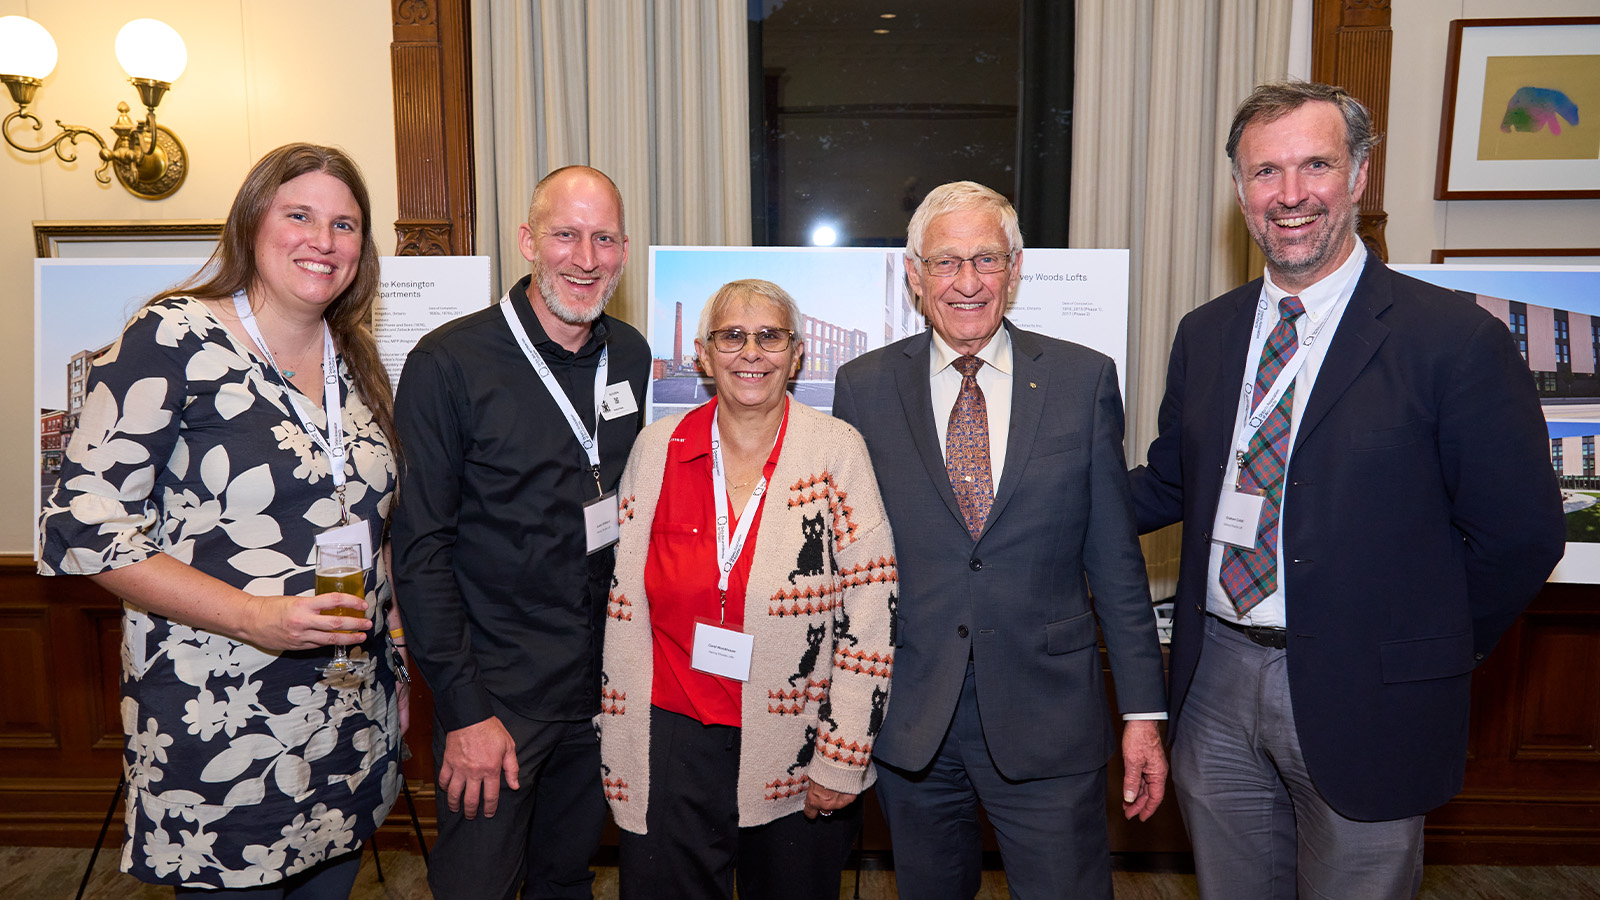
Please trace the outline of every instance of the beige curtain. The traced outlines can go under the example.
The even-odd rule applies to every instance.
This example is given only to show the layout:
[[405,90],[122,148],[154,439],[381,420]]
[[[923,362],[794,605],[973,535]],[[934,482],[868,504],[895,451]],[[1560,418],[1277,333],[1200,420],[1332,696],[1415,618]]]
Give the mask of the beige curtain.
[[[1260,82],[1284,78],[1287,65],[1293,0],[1078,0],[1072,189],[1069,231],[1073,248],[1130,248],[1130,312],[1127,387],[1129,463],[1141,463],[1155,432],[1169,350],[1178,322],[1187,311],[1254,276],[1261,268],[1237,209],[1224,146],[1234,107]],[[1168,597],[1175,589],[1178,553],[1176,527],[1144,539],[1155,597]]]
[[612,176],[623,193],[630,254],[624,278],[607,311],[645,330],[650,244],[749,245],[750,237],[746,3],[741,0],[472,0],[472,53],[478,247],[491,256],[493,285],[501,293],[530,269],[517,247],[517,227],[526,220],[533,185],[548,171],[567,164],[590,164]]

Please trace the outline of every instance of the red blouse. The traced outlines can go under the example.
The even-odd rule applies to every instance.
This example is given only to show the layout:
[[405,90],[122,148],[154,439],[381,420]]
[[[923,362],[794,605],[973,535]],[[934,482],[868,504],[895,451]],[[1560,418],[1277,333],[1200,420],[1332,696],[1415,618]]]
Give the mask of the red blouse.
[[[744,548],[730,574],[725,621],[718,595],[718,563],[712,478],[711,425],[715,400],[690,411],[676,428],[669,442],[660,498],[653,521],[644,574],[645,587],[649,599],[653,649],[652,705],[708,724],[740,726],[741,683],[691,669],[692,641],[697,618],[742,630],[747,586],[765,495],[758,506]],[[787,404],[784,419],[762,473],[770,481],[779,457],[788,418]],[[739,510],[733,509],[729,498],[730,531],[737,525]]]

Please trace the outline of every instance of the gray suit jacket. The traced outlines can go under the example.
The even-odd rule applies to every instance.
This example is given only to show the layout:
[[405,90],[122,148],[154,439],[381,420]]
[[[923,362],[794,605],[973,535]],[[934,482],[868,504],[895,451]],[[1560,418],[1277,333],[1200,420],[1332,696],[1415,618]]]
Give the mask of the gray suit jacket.
[[857,427],[866,440],[896,541],[900,577],[892,695],[874,758],[902,769],[917,771],[930,762],[955,711],[970,654],[985,737],[999,771],[1008,778],[1025,779],[1089,772],[1105,764],[1117,745],[1108,714],[1096,629],[1098,616],[1123,712],[1153,712],[1165,710],[1162,662],[1125,473],[1122,408],[1113,361],[1085,347],[1017,329],[1007,320],[1014,351],[1012,413],[1004,470],[984,532],[975,542],[965,528],[938,443],[930,391],[931,333],[916,335],[851,361],[837,373],[834,414]]

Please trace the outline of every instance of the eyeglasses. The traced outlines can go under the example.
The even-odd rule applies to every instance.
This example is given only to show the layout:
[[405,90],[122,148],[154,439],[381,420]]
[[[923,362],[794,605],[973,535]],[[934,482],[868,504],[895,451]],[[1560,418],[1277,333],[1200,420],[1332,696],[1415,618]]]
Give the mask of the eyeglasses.
[[749,339],[753,338],[758,348],[767,352],[782,352],[789,348],[794,337],[794,331],[787,329],[765,328],[755,332],[747,332],[741,328],[735,327],[725,329],[713,330],[707,334],[718,351],[729,353],[739,352],[747,346]]
[[1008,269],[1011,253],[986,253],[970,258],[961,258],[950,256],[943,256],[923,260],[924,267],[931,276],[942,278],[952,278],[958,275],[963,265],[968,262],[972,263],[976,274],[999,274]]

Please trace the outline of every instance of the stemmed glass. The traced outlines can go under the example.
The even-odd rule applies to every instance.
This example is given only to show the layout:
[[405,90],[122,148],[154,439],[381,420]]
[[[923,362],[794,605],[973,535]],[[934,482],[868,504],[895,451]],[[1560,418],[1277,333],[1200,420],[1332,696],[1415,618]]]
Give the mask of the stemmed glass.
[[[315,593],[319,595],[329,593],[342,593],[364,599],[365,574],[362,566],[361,545],[354,543],[330,543],[317,545]],[[319,669],[326,676],[337,676],[359,674],[365,671],[371,660],[351,660],[346,645],[335,645],[333,659]],[[356,609],[345,607],[333,607],[323,611],[324,615],[363,618],[366,614]]]

